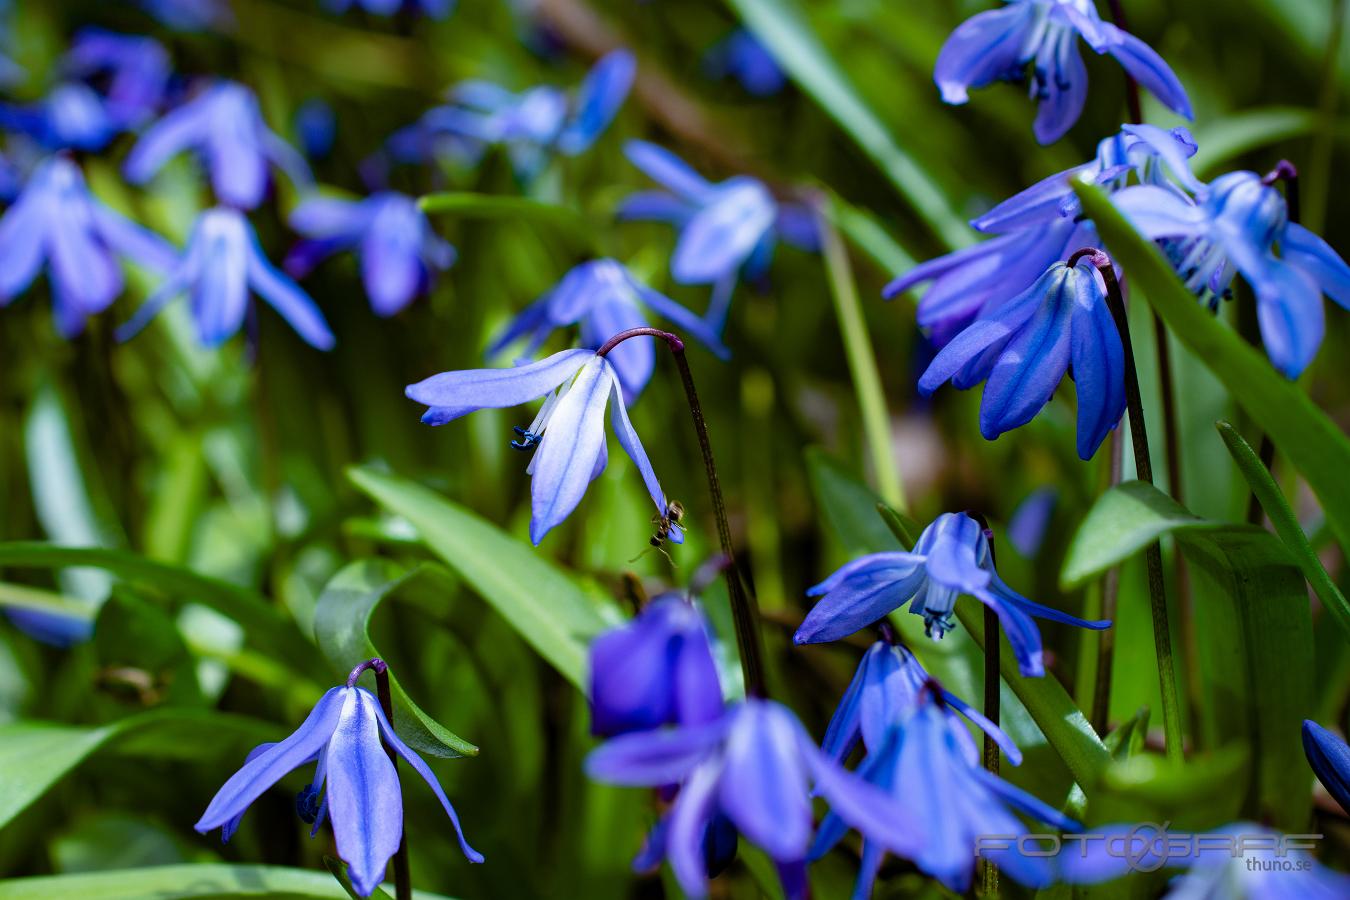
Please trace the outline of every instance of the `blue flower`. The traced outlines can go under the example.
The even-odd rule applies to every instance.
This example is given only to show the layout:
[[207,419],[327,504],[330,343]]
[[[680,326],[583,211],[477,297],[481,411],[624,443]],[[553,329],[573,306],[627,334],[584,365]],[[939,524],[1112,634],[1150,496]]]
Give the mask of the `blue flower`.
[[299,242],[287,257],[285,268],[297,277],[303,277],[328,255],[352,248],[359,256],[364,287],[376,314],[390,317],[408,305],[415,297],[429,290],[435,273],[447,269],[455,261],[455,249],[436,235],[414,198],[385,190],[357,202],[318,197],[304,202],[290,214],[290,227],[311,239]]
[[312,97],[301,104],[297,109],[294,117],[293,126],[303,152],[312,160],[327,158],[331,153],[336,139],[337,129],[336,115],[331,105],[319,97]]
[[723,696],[712,651],[707,621],[697,602],[678,593],[666,593],[648,602],[631,622],[603,633],[591,643],[589,692],[593,734],[608,736],[653,729],[667,724],[698,725],[717,720],[723,712]]
[[1083,460],[1091,459],[1106,436],[1118,425],[1126,406],[1124,383],[1125,361],[1120,336],[1108,306],[1101,276],[1085,258],[1073,268],[1056,262],[1032,287],[1016,298],[988,308],[938,353],[917,383],[921,394],[930,395],[949,379],[962,390],[986,380],[980,411],[980,431],[988,441],[1027,423],[1047,404],[1065,375],[1071,369],[1078,401],[1077,450]]
[[1317,778],[1344,810],[1350,813],[1350,748],[1345,741],[1313,721],[1305,719],[1302,729],[1302,740],[1308,762]]
[[174,30],[191,33],[230,27],[234,21],[226,0],[140,0],[139,5],[161,23]]
[[168,53],[158,41],[142,35],[125,35],[96,28],[86,28],[77,33],[62,61],[63,68],[74,77],[88,80],[100,79],[106,82],[106,112],[121,129],[132,129],[143,125],[157,113],[164,100],[172,69]]
[[0,127],[25,134],[47,150],[66,149],[96,151],[103,149],[122,128],[106,106],[104,100],[91,88],[80,82],[58,84],[40,101],[30,104],[0,104]]
[[[666,819],[656,827],[636,865],[667,858],[684,892],[699,898],[707,893],[708,862],[705,846],[710,828],[721,828],[724,820],[776,862],[787,895],[792,898],[805,897],[805,865],[812,832],[811,784],[827,799],[840,818],[889,849],[909,856],[921,846],[920,824],[887,793],[861,781],[827,758],[814,744],[790,710],[769,700],[750,699],[729,708],[721,718],[705,724],[633,733],[614,738],[591,753],[586,762],[587,775],[599,781],[629,786],[681,785]],[[726,841],[714,832],[714,840]]]
[[15,627],[39,642],[59,648],[67,648],[90,639],[94,632],[93,611],[55,611],[4,604],[0,609]]
[[1062,137],[1079,118],[1087,96],[1087,72],[1076,42],[1081,36],[1097,54],[1111,54],[1139,84],[1148,89],[1167,107],[1187,119],[1193,118],[1190,102],[1182,85],[1163,59],[1144,42],[1109,23],[1101,21],[1092,0],[1013,0],[1003,8],[980,13],[958,26],[941,49],[935,68],[935,80],[946,103],[963,104],[968,100],[968,90],[999,81],[1022,81],[1031,69],[1030,95],[1040,103],[1033,131],[1041,144],[1050,144]]
[[[699,318],[671,299],[639,282],[621,263],[611,259],[599,259],[577,265],[555,286],[518,315],[487,350],[489,356],[495,355],[522,336],[531,336],[523,356],[532,356],[555,329],[581,323],[580,338],[583,345],[596,350],[613,335],[628,329],[648,325],[641,308],[647,307],[672,323],[681,331],[694,336],[721,358],[727,358],[729,353],[716,333]],[[610,352],[609,358],[618,376],[627,403],[635,402],[649,380],[655,366],[655,354],[651,339],[639,338],[626,341]]]
[[235,208],[218,207],[201,212],[189,237],[187,246],[179,263],[128,323],[118,330],[119,339],[126,340],[141,330],[167,303],[185,292],[189,295],[190,309],[201,345],[215,348],[239,331],[247,313],[250,288],[276,309],[306,342],[321,350],[332,349],[335,340],[315,302],[297,285],[268,261],[247,218]]
[[1117,205],[1146,236],[1165,241],[1165,248],[1188,287],[1198,294],[1223,295],[1235,272],[1241,273],[1256,294],[1258,318],[1265,349],[1274,366],[1290,378],[1297,378],[1315,357],[1325,331],[1322,293],[1350,309],[1350,268],[1323,239],[1290,219],[1283,195],[1254,172],[1228,173],[1196,191],[1196,200],[1149,184],[1129,188],[1114,197]]
[[[590,482],[604,470],[607,458],[603,415],[612,398],[611,423],[621,446],[637,466],[660,517],[668,515],[669,506],[641,442],[628,417],[614,365],[591,350],[565,350],[540,361],[513,368],[452,371],[436,375],[406,388],[408,398],[431,407],[422,417],[423,423],[439,426],[478,409],[513,407],[544,396],[545,402],[528,428],[516,427],[520,439],[511,443],[517,449],[534,453],[526,472],[532,476],[532,516],[529,535],[536,545],[577,507]],[[682,540],[677,531],[670,536],[677,544]]]
[[876,622],[909,602],[909,611],[924,618],[926,632],[937,640],[951,629],[954,606],[958,595],[970,595],[995,611],[1015,653],[1022,674],[1036,677],[1044,674],[1040,634],[1031,616],[1099,630],[1111,626],[1109,621],[1086,621],[1031,601],[1009,588],[994,569],[987,537],[978,523],[963,513],[943,513],[923,531],[912,552],[886,552],[865,556],[846,565],[807,593],[821,598],[797,630],[793,641],[800,644],[838,640]]
[[87,317],[105,310],[122,291],[124,282],[118,260],[125,258],[156,271],[167,271],[175,265],[176,255],[168,242],[103,205],[90,194],[78,165],[64,155],[48,158],[36,168],[15,203],[0,217],[0,305],[5,305],[30,285],[45,263],[48,268],[56,327],[64,337],[74,337],[83,330]]
[[387,17],[392,16],[404,9],[424,15],[430,18],[439,20],[448,17],[455,7],[455,0],[324,0],[324,7],[332,13],[344,13],[355,5],[370,14]]
[[386,744],[427,782],[451,820],[464,855],[473,863],[483,862],[483,857],[466,842],[455,811],[428,765],[396,735],[373,693],[351,684],[327,690],[297,731],[275,745],[259,747],[215,795],[194,828],[201,834],[221,827],[225,838],[232,834],[245,810],[273,784],[302,764],[318,760],[312,791],[324,793],[313,824],[315,833],[326,816],[331,823],[338,854],[348,865],[348,873],[357,892],[368,897],[383,880],[387,863],[399,846],[403,830],[403,811],[400,786],[394,765],[385,749]]
[[217,199],[226,205],[249,210],[261,203],[269,183],[268,164],[279,166],[296,185],[308,185],[312,179],[303,157],[265,125],[254,93],[243,85],[222,80],[207,87],[186,103],[163,116],[143,134],[125,161],[124,174],[131,183],[142,184],[150,180],[169,159],[186,150],[194,150],[208,169]]
[[1039,554],[1058,503],[1059,491],[1053,487],[1044,487],[1031,492],[1016,508],[1009,521],[1007,531],[1009,542],[1021,555],[1029,559],[1035,559]]
[[771,96],[780,92],[787,83],[786,76],[770,52],[747,29],[737,29],[708,51],[704,61],[713,75],[734,77],[750,94],[760,97]]

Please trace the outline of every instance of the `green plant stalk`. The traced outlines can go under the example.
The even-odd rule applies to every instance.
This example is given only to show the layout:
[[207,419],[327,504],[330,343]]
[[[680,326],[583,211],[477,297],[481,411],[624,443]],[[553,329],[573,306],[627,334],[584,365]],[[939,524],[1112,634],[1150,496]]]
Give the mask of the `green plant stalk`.
[[835,310],[844,344],[845,352],[860,409],[864,435],[873,464],[878,491],[884,501],[901,512],[906,511],[904,494],[892,445],[888,412],[878,367],[872,349],[845,246],[829,215],[818,209],[817,219],[823,238],[823,251]]

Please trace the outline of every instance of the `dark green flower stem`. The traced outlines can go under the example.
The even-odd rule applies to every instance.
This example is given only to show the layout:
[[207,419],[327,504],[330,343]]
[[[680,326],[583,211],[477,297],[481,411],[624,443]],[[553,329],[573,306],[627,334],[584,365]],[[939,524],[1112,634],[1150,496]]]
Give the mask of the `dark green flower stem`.
[[[393,727],[393,710],[391,692],[386,662],[379,658],[372,658],[357,665],[350,673],[347,682],[347,687],[354,687],[361,674],[368,669],[373,671],[376,681],[377,697],[389,725]],[[413,895],[408,852],[407,828],[405,822],[402,832],[399,846],[392,860],[393,875],[395,883],[396,900],[412,900]],[[395,751],[387,742],[381,741],[397,775],[398,762]]]

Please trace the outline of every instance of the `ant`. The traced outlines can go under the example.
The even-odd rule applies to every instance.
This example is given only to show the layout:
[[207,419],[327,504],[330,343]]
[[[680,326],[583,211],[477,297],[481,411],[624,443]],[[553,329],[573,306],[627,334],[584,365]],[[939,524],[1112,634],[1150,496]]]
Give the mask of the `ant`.
[[673,567],[677,567],[670,555],[663,546],[668,539],[677,544],[683,543],[685,509],[680,501],[674,500],[668,504],[664,514],[653,515],[651,522],[656,528],[655,532],[649,539],[650,547],[628,562],[634,562],[654,549],[661,553]]

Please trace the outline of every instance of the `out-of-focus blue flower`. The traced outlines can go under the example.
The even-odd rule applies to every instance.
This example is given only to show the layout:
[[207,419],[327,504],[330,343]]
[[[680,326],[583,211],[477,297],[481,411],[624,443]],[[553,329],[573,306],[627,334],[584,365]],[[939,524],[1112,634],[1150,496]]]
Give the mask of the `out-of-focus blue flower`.
[[123,171],[129,181],[140,185],[150,180],[169,159],[184,151],[194,150],[208,170],[217,199],[226,205],[249,210],[261,203],[269,183],[268,164],[277,165],[296,185],[305,186],[313,180],[302,156],[265,125],[255,94],[245,86],[229,81],[219,81],[204,89],[192,99],[163,116],[144,133],[127,158]]
[[1058,501],[1058,490],[1053,487],[1045,487],[1033,491],[1019,504],[1009,521],[1007,533],[1009,541],[1021,556],[1032,559],[1038,556]]
[[[529,535],[536,545],[577,507],[590,482],[603,471],[607,462],[604,415],[612,397],[611,424],[621,446],[637,466],[659,515],[668,516],[669,506],[641,442],[628,417],[617,375],[610,361],[590,350],[576,349],[559,352],[543,360],[509,369],[487,369],[444,372],[407,387],[407,397],[430,407],[421,420],[428,425],[442,425],[468,413],[485,408],[507,408],[545,397],[545,402],[528,428],[515,428],[520,438],[511,444],[520,451],[535,451],[526,472],[532,476],[532,516]],[[678,531],[671,531],[671,541],[683,541]]]
[[124,280],[118,261],[125,258],[156,271],[167,271],[175,265],[176,253],[166,241],[103,205],[90,194],[78,165],[60,154],[43,161],[32,174],[15,203],[0,217],[0,307],[29,286],[45,264],[48,270],[57,329],[67,339],[82,332],[87,318],[106,309],[123,290]]
[[465,857],[480,864],[484,858],[466,842],[456,812],[426,762],[397,736],[374,695],[351,683],[327,691],[298,729],[282,742],[255,748],[241,769],[225,782],[194,827],[201,834],[221,827],[225,838],[232,834],[245,810],[273,784],[302,764],[318,760],[312,789],[315,796],[324,793],[313,824],[315,834],[325,818],[331,822],[338,855],[347,863],[352,885],[363,896],[369,896],[384,878],[387,862],[398,848],[404,831],[401,789],[394,765],[385,750],[386,744],[427,782],[450,818]]
[[90,613],[68,613],[13,606],[4,606],[2,611],[15,627],[39,642],[59,648],[66,648],[90,639],[94,631],[94,621]]
[[321,350],[331,349],[336,341],[316,303],[296,284],[268,261],[249,222],[239,210],[217,206],[198,215],[181,260],[128,323],[118,330],[118,339],[125,340],[139,332],[167,303],[183,293],[188,294],[192,319],[196,324],[198,339],[204,347],[216,347],[240,330],[249,308],[248,300],[251,289],[273,307],[307,343]]
[[984,310],[978,318],[939,352],[918,382],[919,392],[929,396],[948,380],[962,390],[986,380],[980,411],[980,431],[988,441],[1027,423],[1047,404],[1068,371],[1072,370],[1078,407],[1077,450],[1083,460],[1091,459],[1106,436],[1118,425],[1126,406],[1124,382],[1125,362],[1121,339],[1108,306],[1100,275],[1086,258],[1072,268],[1057,262],[1024,294]]
[[62,62],[63,68],[73,77],[86,80],[99,79],[106,81],[105,99],[107,113],[120,128],[133,129],[143,125],[158,112],[164,100],[172,69],[168,53],[158,41],[142,35],[126,35],[95,28],[86,28],[77,33]]
[[713,75],[721,77],[733,77],[752,95],[762,97],[771,96],[780,92],[787,83],[786,76],[772,55],[747,29],[737,29],[709,50],[705,58],[705,63]]
[[1111,626],[1109,621],[1086,621],[1031,601],[1009,588],[995,571],[987,537],[978,523],[963,513],[943,513],[923,531],[912,552],[889,552],[867,555],[848,564],[808,591],[809,596],[821,596],[793,637],[798,644],[834,641],[856,632],[909,603],[909,611],[924,618],[927,634],[937,640],[953,627],[953,610],[958,595],[970,595],[995,611],[1015,653],[1023,676],[1044,675],[1041,637],[1031,615],[1086,628],[1103,629]]
[[1235,271],[1240,272],[1255,292],[1262,339],[1273,365],[1290,378],[1297,378],[1315,357],[1326,328],[1321,294],[1325,293],[1343,307],[1350,308],[1350,268],[1323,239],[1289,219],[1286,201],[1280,192],[1254,172],[1226,173],[1198,191],[1196,200],[1152,185],[1132,186],[1114,197],[1118,206],[1147,237],[1169,241],[1168,252],[1176,268],[1193,292],[1223,294]]
[[312,97],[301,104],[295,113],[294,128],[303,152],[312,160],[326,158],[331,152],[336,138],[337,120],[332,106],[319,97]]
[[42,100],[29,104],[0,104],[0,128],[24,134],[49,151],[66,149],[96,151],[103,149],[120,130],[120,125],[105,105],[103,98],[91,88],[79,82],[57,84]]
[[354,5],[373,15],[389,17],[403,10],[424,15],[433,19],[445,19],[454,9],[456,4],[455,0],[323,0],[324,7],[332,13],[344,13]]
[[139,5],[160,22],[171,29],[188,33],[227,28],[235,23],[226,0],[140,0]]
[[1166,62],[1143,41],[1100,19],[1092,0],[1012,0],[1003,8],[980,13],[958,26],[941,49],[935,68],[935,80],[946,103],[965,104],[969,90],[998,81],[1023,81],[1031,70],[1030,91],[1039,104],[1034,130],[1039,143],[1050,144],[1062,137],[1079,118],[1087,96],[1087,72],[1076,42],[1081,36],[1097,54],[1111,54],[1139,84],[1148,89],[1167,107],[1187,119],[1194,117],[1185,90]]
[[415,199],[397,192],[379,192],[357,202],[320,197],[303,202],[290,216],[290,226],[310,239],[299,242],[286,257],[285,268],[296,277],[303,277],[328,255],[353,248],[360,258],[362,279],[373,310],[380,316],[391,316],[406,307],[414,298],[430,289],[435,272],[447,269],[455,260],[454,248],[435,234]]
[[[597,349],[612,336],[623,331],[648,324],[641,310],[644,306],[675,325],[680,331],[696,338],[722,359],[730,355],[716,333],[698,317],[676,302],[641,283],[620,263],[611,259],[599,259],[577,265],[555,286],[518,315],[488,349],[488,356],[496,355],[521,336],[529,335],[530,341],[522,355],[531,357],[555,329],[580,323],[580,341],[588,348]],[[652,338],[641,337],[626,341],[610,352],[609,357],[621,384],[626,402],[633,403],[645,387],[654,369],[655,356]]]
[[1302,728],[1302,738],[1306,757],[1315,775],[1329,793],[1346,811],[1350,813],[1350,748],[1345,741],[1317,723],[1306,719]]
[[705,850],[709,829],[719,827],[723,818],[776,862],[787,897],[806,896],[805,864],[812,831],[811,782],[840,818],[886,848],[909,856],[922,847],[921,824],[883,790],[864,783],[824,756],[789,710],[771,701],[751,699],[729,708],[721,718],[705,724],[627,734],[613,739],[589,754],[586,771],[595,780],[629,786],[681,785],[666,819],[654,830],[636,864],[668,859],[685,893],[698,898],[707,894],[708,855]]
[[698,725],[717,720],[723,712],[723,697],[709,637],[709,629],[701,608],[692,598],[673,592],[652,599],[631,622],[601,634],[590,645],[590,697],[593,734],[610,737],[630,732],[650,730],[665,725]]

